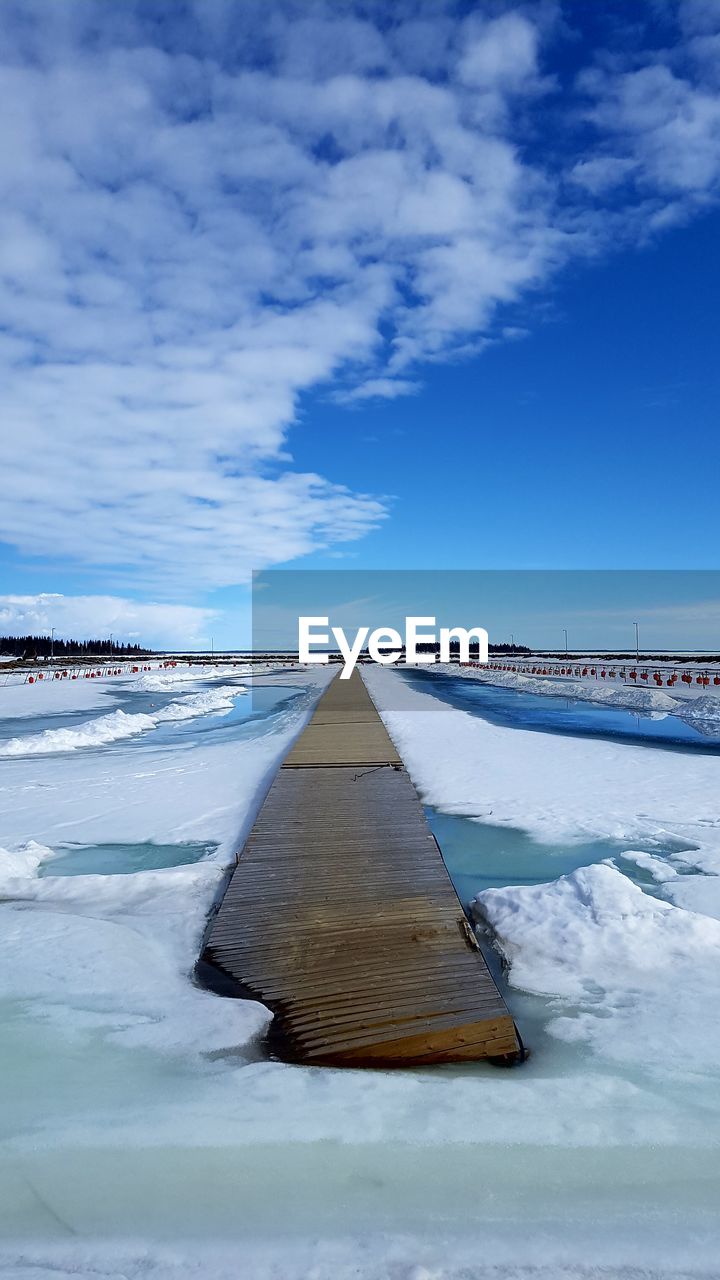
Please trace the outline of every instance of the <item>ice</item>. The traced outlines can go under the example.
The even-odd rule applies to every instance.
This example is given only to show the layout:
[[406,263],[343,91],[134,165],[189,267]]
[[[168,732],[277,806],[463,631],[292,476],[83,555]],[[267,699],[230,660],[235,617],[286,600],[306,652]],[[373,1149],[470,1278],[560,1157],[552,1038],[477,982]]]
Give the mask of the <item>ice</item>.
[[[70,1280],[80,1275],[99,1280],[717,1280],[712,1244],[701,1217],[681,1202],[680,1209],[657,1221],[652,1237],[640,1244],[612,1218],[584,1223],[581,1230],[557,1218],[552,1232],[529,1218],[517,1232],[511,1225],[519,1217],[516,1199],[506,1201],[504,1221],[498,1206],[496,1219],[478,1231],[472,1220],[465,1231],[451,1238],[435,1221],[435,1213],[426,1205],[426,1222],[412,1231],[390,1226],[381,1233],[328,1230],[322,1214],[318,1231],[293,1231],[286,1226],[263,1236],[264,1217],[248,1229],[245,1215],[236,1213],[234,1230],[218,1220],[218,1202],[227,1200],[226,1178],[235,1179],[241,1203],[248,1206],[248,1219],[255,1205],[254,1185],[246,1170],[218,1165],[206,1156],[199,1170],[214,1192],[199,1196],[209,1228],[188,1239],[169,1229],[162,1241],[102,1239],[72,1218],[65,1234],[76,1238],[7,1248],[2,1273],[6,1280]],[[393,1168],[383,1187],[366,1188],[364,1208],[383,1218],[382,1204],[402,1197],[403,1185]],[[460,1177],[476,1172],[450,1163],[453,1152],[438,1161],[437,1185],[457,1191]],[[278,1189],[291,1219],[299,1188],[286,1197],[289,1179],[283,1178]],[[158,1181],[164,1181],[168,1194],[177,1190],[176,1170],[156,1169]],[[357,1189],[348,1173],[338,1185],[345,1197]],[[302,1188],[303,1167],[293,1159],[289,1171]],[[139,1232],[145,1227],[144,1204],[136,1197]],[[313,1172],[312,1151],[303,1151],[304,1167]],[[441,1222],[446,1198],[441,1197],[436,1218]],[[492,1194],[492,1188],[482,1183],[478,1191]],[[361,1165],[355,1181],[360,1183],[364,1175]],[[261,1162],[258,1172],[262,1179],[266,1171]]]
[[0,683],[0,721],[6,718],[32,718],[69,710],[76,711],[90,710],[111,705],[114,700],[114,694],[121,688],[127,688],[130,682],[121,678],[71,681],[70,679],[56,680],[47,679],[30,685],[24,682],[24,677],[6,677]]
[[[252,1001],[229,1001],[211,997],[189,982],[193,958],[199,946],[206,907],[222,882],[222,869],[214,862],[160,872],[136,873],[129,893],[123,889],[129,877],[84,877],[37,881],[24,900],[6,911],[0,943],[0,998],[31,1001],[34,1018],[59,1019],[66,1028],[103,1027],[112,1042],[189,1055],[247,1047],[269,1024],[270,1016],[264,1007]],[[24,904],[30,899],[37,905],[31,913]]]
[[[219,680],[240,679],[248,676],[254,670],[260,672],[260,667],[253,668],[248,664],[222,664],[182,665],[175,668],[158,669],[139,675],[134,684],[136,688],[153,692],[175,691],[183,686],[191,686],[201,684],[209,680]],[[264,670],[272,670],[268,665]]]
[[647,871],[656,882],[661,883],[671,880],[678,876],[678,871],[664,859],[643,851],[626,850],[621,854],[623,860],[633,863],[642,870]]
[[0,896],[12,896],[16,885],[20,886],[25,881],[32,878],[43,861],[54,856],[54,850],[33,840],[32,839],[12,850],[0,848]]
[[425,801],[445,811],[520,828],[546,841],[598,836],[631,842],[653,836],[666,840],[673,837],[707,850],[709,866],[720,850],[720,819],[716,802],[720,781],[720,759],[717,755],[663,750],[633,743],[551,734],[491,724],[409,687],[397,673],[376,667],[367,669],[367,680],[392,735]]
[[677,877],[664,887],[664,895],[678,906],[720,920],[720,875],[688,875]]
[[[720,1069],[720,1024],[710,1011],[720,1008],[720,921],[681,908],[645,893],[608,863],[581,868],[550,884],[488,889],[476,898],[476,911],[491,925],[510,967],[509,980],[513,985],[536,994],[561,998],[572,1007],[549,1023],[549,1032],[565,1040],[586,1042],[597,1055],[626,1064],[636,1063],[641,1055],[648,1076],[678,1080]],[[700,1039],[702,1048],[699,1058],[690,1050]]]
[[698,721],[720,723],[720,697],[716,694],[705,694],[685,703],[675,713],[691,723]]
[[[113,1040],[187,1054],[248,1047],[268,1024],[268,1012],[253,1002],[222,1000],[198,989],[190,980],[209,909],[222,890],[231,860],[276,764],[309,713],[313,692],[298,705],[257,726],[257,737],[185,747],[176,759],[172,748],[147,749],[140,760],[114,741],[106,754],[17,755],[4,764],[0,789],[0,892],[5,900],[5,927],[0,931],[1,993],[8,999],[30,1001],[33,1017],[57,1017],[69,1034],[90,1014]],[[110,837],[115,842],[206,840],[217,852],[200,862],[125,875],[52,876],[51,858],[64,842],[100,843]],[[229,710],[241,688],[225,686],[185,695],[148,719],[159,723]],[[295,676],[317,690],[327,677],[318,679]]]
[[[519,672],[506,672],[461,666],[456,663],[433,665],[432,670],[444,674],[508,688],[540,696],[568,698],[597,703],[605,706],[650,711],[659,711],[677,714],[683,703],[663,690],[623,685],[616,687],[585,680],[575,680],[564,677],[539,677],[527,676]],[[708,694],[708,700],[720,708],[720,699]]]
[[[0,1168],[0,1232],[9,1276],[87,1275],[170,1280],[250,1274],[254,1280],[381,1280],[476,1279],[539,1280],[678,1276],[684,1267],[711,1276],[717,1242],[719,1072],[715,1032],[705,1028],[717,989],[717,922],[669,899],[677,885],[719,879],[705,875],[720,844],[713,807],[717,778],[704,756],[498,728],[411,691],[399,710],[397,674],[370,670],[371,687],[382,711],[384,681],[394,681],[388,722],[417,784],[445,811],[455,809],[547,838],[620,835],[628,856],[663,845],[681,849],[664,860],[679,872],[646,895],[613,865],[590,866],[588,881],[542,899],[505,899],[505,935],[511,980],[536,981],[544,995],[509,986],[507,999],[534,1053],[525,1067],[503,1072],[484,1064],[421,1071],[369,1072],[302,1068],[267,1060],[260,1042],[269,1015],[257,1003],[224,999],[195,986],[192,975],[205,923],[274,771],[331,672],[316,668],[277,679],[310,691],[268,718],[244,726],[220,719],[197,738],[174,742],[149,733],[141,748],[120,738],[102,750],[6,757],[0,775],[0,952],[3,1077],[0,1122],[6,1141]],[[215,851],[197,863],[123,875],[52,876],[52,858],[64,845],[205,842]],[[515,923],[527,918],[534,964]],[[544,920],[565,931],[566,954]],[[663,771],[668,758],[679,771],[680,787]],[[678,1009],[680,980],[687,986],[687,1010]],[[201,691],[178,684],[176,702]]]
[[243,686],[226,686],[188,696],[152,713],[127,713],[120,709],[71,728],[49,729],[37,734],[20,737],[0,742],[0,756],[21,756],[71,751],[83,748],[103,746],[150,731],[159,724],[190,719],[207,714],[226,714],[232,709],[235,697],[247,691]]

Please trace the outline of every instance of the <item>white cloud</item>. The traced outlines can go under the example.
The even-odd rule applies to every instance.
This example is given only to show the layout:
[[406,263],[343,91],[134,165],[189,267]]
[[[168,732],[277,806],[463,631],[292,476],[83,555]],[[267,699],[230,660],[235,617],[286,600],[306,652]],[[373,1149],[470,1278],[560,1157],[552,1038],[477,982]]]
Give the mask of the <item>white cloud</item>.
[[[649,214],[656,226],[671,225],[719,195],[720,173],[720,8],[714,0],[682,0],[677,9],[680,37],[672,46],[624,59],[612,59],[584,71],[579,78],[579,88],[592,99],[588,115],[599,131],[596,154],[576,165],[572,176],[596,194],[630,178],[651,208]],[[649,209],[640,202],[639,209],[644,216]]]
[[[0,62],[0,365],[3,375],[1,538],[32,555],[93,567],[113,586],[132,581],[163,593],[241,583],[254,568],[360,538],[386,515],[384,500],[295,470],[288,449],[302,394],[339,382],[348,401],[413,391],[413,365],[482,349],[509,328],[504,310],[541,285],[569,257],[607,244],[620,222],[657,226],[684,216],[685,200],[706,198],[718,178],[718,104],[709,89],[709,18],[701,0],[684,5],[686,59],[695,48],[692,73],[662,54],[642,67],[591,69],[580,83],[599,133],[597,146],[562,163],[526,146],[528,113],[558,88],[542,61],[552,30],[552,4],[458,19],[452,6],[398,5],[389,24],[382,7],[286,2],[251,4],[180,0],[157,25],[145,5],[6,0]],[[629,174],[643,186],[642,196],[603,219],[596,201]]]
[[167,645],[209,648],[211,623],[218,615],[212,610],[182,605],[138,601],[112,596],[69,596],[48,593],[36,595],[0,595],[0,635],[48,635],[54,627],[57,637],[107,639],[112,634],[115,640],[142,644],[147,647],[162,647]]
[[458,67],[459,78],[466,84],[483,89],[503,89],[519,87],[523,92],[537,74],[537,65],[539,33],[537,27],[519,12],[510,12],[488,22],[474,15],[466,27],[466,42]]
[[394,399],[405,396],[417,394],[421,388],[421,384],[407,379],[382,377],[369,379],[346,392],[338,393],[336,400],[340,403],[350,403],[373,399]]

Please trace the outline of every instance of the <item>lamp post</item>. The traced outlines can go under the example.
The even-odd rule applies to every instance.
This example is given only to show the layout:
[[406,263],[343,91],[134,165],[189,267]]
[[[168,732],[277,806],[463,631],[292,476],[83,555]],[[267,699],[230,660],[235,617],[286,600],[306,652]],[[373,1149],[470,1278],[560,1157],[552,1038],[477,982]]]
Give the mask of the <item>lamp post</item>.
[[639,624],[636,620],[633,624],[635,629],[635,636],[636,658],[636,664],[640,663],[639,662]]
[[56,631],[56,627],[51,627],[51,651],[50,656],[52,661],[54,658],[54,636]]
[[563,628],[564,637],[565,643],[565,647],[566,657],[568,654],[568,632],[567,628]]

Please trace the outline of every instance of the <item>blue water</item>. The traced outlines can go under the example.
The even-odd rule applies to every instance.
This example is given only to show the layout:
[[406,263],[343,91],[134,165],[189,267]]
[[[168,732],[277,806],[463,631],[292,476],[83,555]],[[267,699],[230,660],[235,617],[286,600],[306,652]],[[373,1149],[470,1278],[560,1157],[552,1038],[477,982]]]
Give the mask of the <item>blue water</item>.
[[213,842],[182,842],[174,844],[159,844],[149,841],[133,844],[110,843],[102,844],[67,844],[56,846],[56,856],[41,863],[37,873],[41,877],[132,874],[137,872],[191,864],[211,855],[218,846]]
[[403,677],[416,689],[431,694],[447,704],[480,717],[493,724],[542,732],[638,742],[657,747],[715,753],[720,752],[720,723],[706,722],[700,727],[688,723],[674,715],[654,712],[639,712],[607,707],[577,699],[531,694],[462,677],[429,672],[402,671]]
[[143,690],[131,691],[114,685],[105,690],[100,705],[92,708],[50,711],[43,715],[30,715],[22,717],[0,717],[0,739],[10,739],[36,735],[47,730],[66,729],[87,723],[118,710],[131,714],[150,714],[183,696],[178,692],[157,693]]
[[[477,821],[469,818],[446,814],[428,806],[425,810],[429,824],[438,841],[448,872],[464,908],[481,892],[487,888],[548,883],[581,867],[612,858],[627,877],[648,892],[659,893],[660,888],[650,875],[631,862],[623,862],[622,853],[630,847],[629,842],[600,838],[575,842],[549,843],[538,841],[522,830]],[[646,852],[662,858],[675,853],[691,850],[696,847],[673,839],[660,840],[632,840],[632,850]]]
[[[225,742],[242,738],[262,736],[264,720],[268,732],[274,731],[277,718],[283,716],[300,701],[308,699],[309,688],[297,685],[261,684],[261,678],[255,678],[252,687],[244,694],[239,692],[230,711],[214,712],[183,721],[162,723],[151,733],[134,740],[135,744],[153,747],[180,740],[187,744],[206,740],[210,734],[213,742]],[[220,680],[202,685],[210,689],[226,685],[227,681]]]
[[[82,748],[83,752],[125,749],[140,749],[181,741],[186,744],[202,739],[209,733],[218,735],[219,740],[256,735],[259,721],[270,720],[283,713],[296,701],[307,696],[308,688],[299,685],[263,684],[262,677],[255,677],[252,686],[248,683],[246,691],[242,693],[242,679],[237,682],[237,694],[231,711],[217,711],[185,720],[162,723],[145,733],[109,744],[91,748]],[[66,729],[90,722],[118,710],[128,714],[154,714],[171,704],[200,692],[228,686],[229,680],[220,676],[215,680],[198,682],[196,686],[160,692],[139,689],[112,687],[100,705],[91,709],[53,712],[37,716],[0,718],[0,740],[34,736],[47,730]]]

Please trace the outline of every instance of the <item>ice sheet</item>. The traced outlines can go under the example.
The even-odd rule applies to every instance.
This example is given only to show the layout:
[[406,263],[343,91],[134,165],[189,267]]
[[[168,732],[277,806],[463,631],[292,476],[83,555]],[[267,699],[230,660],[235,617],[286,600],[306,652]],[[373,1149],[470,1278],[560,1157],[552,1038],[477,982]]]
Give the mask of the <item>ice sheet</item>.
[[[511,947],[534,946],[545,995],[509,988],[512,1008],[534,1050],[526,1067],[506,1073],[485,1065],[415,1072],[359,1072],[296,1068],[262,1059],[257,1041],[268,1016],[256,1004],[222,999],[192,985],[191,975],[207,913],[279,759],[310,710],[307,698],[234,738],[135,749],[119,740],[103,751],[5,759],[0,780],[0,843],[6,851],[0,943],[0,1012],[8,1033],[0,1120],[8,1136],[0,1177],[0,1235],[24,1237],[5,1257],[24,1277],[75,1274],[176,1277],[238,1274],[238,1257],[253,1280],[360,1276],[406,1280],[586,1276],[589,1263],[626,1280],[634,1266],[664,1277],[711,1267],[717,1236],[719,1087],[716,1040],[710,1034],[691,1055],[660,1043],[660,1018],[675,1008],[665,952],[669,946],[690,992],[680,1029],[690,1032],[702,980],[714,1000],[718,922],[641,893],[613,866],[591,867],[587,885],[559,890],[545,903],[505,899],[504,945],[523,981],[523,959]],[[689,795],[656,773],[666,756],[682,768],[683,754],[499,729],[407,690],[413,705],[386,715],[415,779],[442,808],[479,814],[502,803],[506,822],[543,834],[658,832],[668,816],[700,839],[696,850],[671,856],[677,872],[655,890],[711,878],[689,873],[713,856],[712,802],[718,775],[680,775]],[[218,842],[216,857],[191,865],[127,876],[37,877],[37,866],[62,842],[194,840]],[[574,976],[571,981],[542,921],[548,914],[565,933]],[[322,684],[329,674],[317,668],[281,680]],[[631,940],[641,940],[659,973],[644,972]],[[620,949],[603,974],[605,928]],[[382,710],[382,682],[398,676],[372,670],[371,683]],[[604,1032],[612,1030],[617,1047],[609,1052]]]
[[712,755],[659,749],[650,746],[541,733],[491,724],[408,687],[397,673],[376,666],[366,668],[366,677],[394,740],[426,802],[451,812],[521,828],[543,839],[565,840],[585,836],[611,837],[629,842],[650,836],[677,838],[703,847],[706,870],[720,868],[720,818],[717,800],[720,781],[720,760]]
[[720,1020],[711,1012],[720,1008],[720,921],[680,908],[643,892],[611,864],[580,868],[548,885],[490,888],[478,896],[475,906],[479,917],[489,922],[510,965],[509,981],[520,989],[570,1002],[571,1010],[550,1020],[549,1032],[567,1041],[587,1043],[597,1056],[628,1064],[643,1062],[646,1074],[660,1080],[687,1081],[711,1071],[720,1074]]

